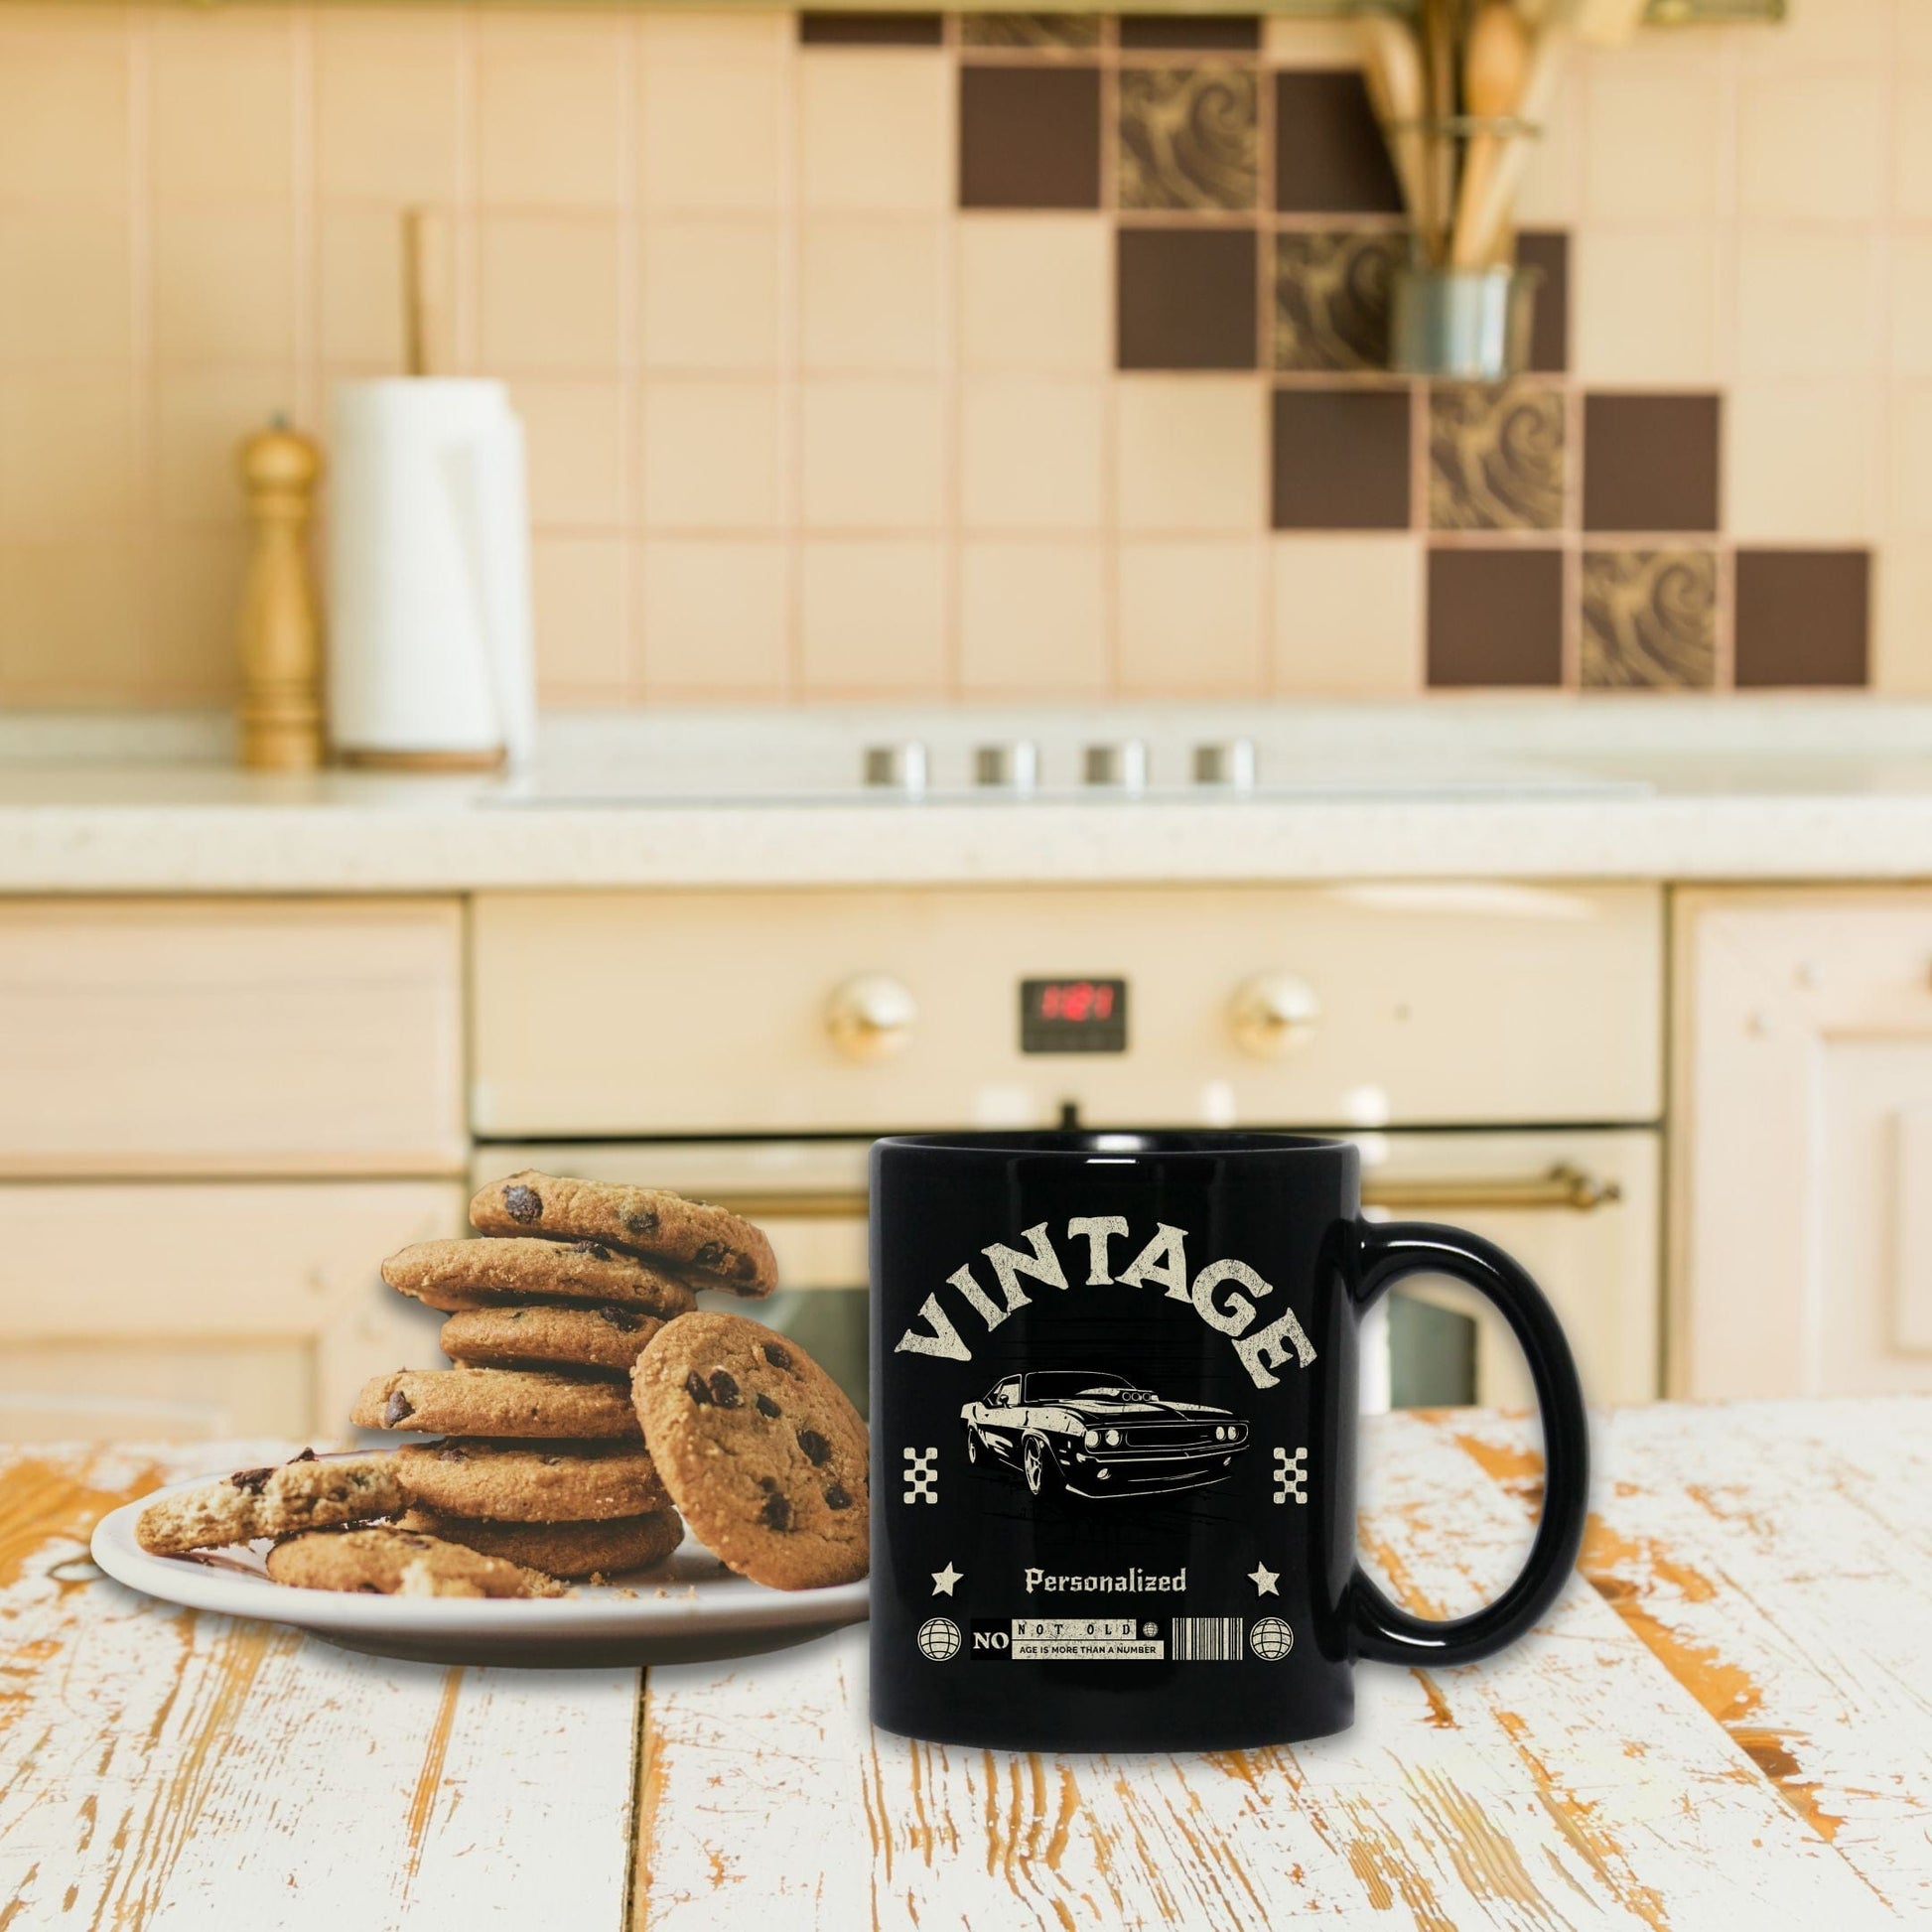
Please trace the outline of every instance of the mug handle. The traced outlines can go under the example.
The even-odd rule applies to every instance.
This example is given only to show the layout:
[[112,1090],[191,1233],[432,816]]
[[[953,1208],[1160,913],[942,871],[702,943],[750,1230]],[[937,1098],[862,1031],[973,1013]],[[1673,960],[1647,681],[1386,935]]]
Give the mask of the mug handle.
[[1544,1499],[1532,1546],[1521,1572],[1495,1601],[1469,1615],[1441,1621],[1417,1617],[1393,1603],[1357,1563],[1350,1586],[1350,1622],[1354,1652],[1362,1658],[1411,1665],[1455,1665],[1484,1658],[1522,1636],[1560,1594],[1571,1575],[1584,1536],[1587,1503],[1588,1454],[1587,1415],[1572,1353],[1551,1305],[1526,1271],[1495,1245],[1462,1230],[1424,1223],[1361,1224],[1361,1269],[1354,1290],[1358,1315],[1403,1278],[1425,1272],[1450,1276],[1481,1294],[1504,1315],[1526,1358],[1539,1405],[1545,1442]]

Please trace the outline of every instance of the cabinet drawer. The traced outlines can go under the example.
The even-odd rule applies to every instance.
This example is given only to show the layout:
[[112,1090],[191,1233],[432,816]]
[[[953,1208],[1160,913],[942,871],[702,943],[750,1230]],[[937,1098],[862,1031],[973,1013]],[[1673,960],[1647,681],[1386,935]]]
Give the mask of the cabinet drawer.
[[[473,910],[475,1127],[489,1137],[671,1135],[728,1132],[864,1132],[902,1127],[1050,1125],[1070,1103],[1089,1121],[1349,1126],[1654,1120],[1661,1107],[1662,896],[1652,889],[1417,885],[1317,888],[482,896]],[[1125,1050],[1027,1053],[1020,1025],[1023,982],[1039,976],[1125,980]],[[828,999],[854,976],[889,976],[917,1008],[897,1052],[846,1058],[827,1030]],[[1295,1051],[1263,1057],[1244,1047],[1233,1021],[1237,992],[1256,975],[1294,975],[1317,1010]]]
[[0,904],[0,1158],[15,1174],[459,1173],[464,1163],[462,911],[458,901],[131,901],[68,903],[43,900]]

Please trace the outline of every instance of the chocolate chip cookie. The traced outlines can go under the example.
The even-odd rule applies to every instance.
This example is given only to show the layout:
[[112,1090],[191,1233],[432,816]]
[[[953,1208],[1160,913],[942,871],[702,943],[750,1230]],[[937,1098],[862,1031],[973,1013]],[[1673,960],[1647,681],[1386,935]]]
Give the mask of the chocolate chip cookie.
[[470,1206],[472,1225],[493,1237],[541,1235],[561,1240],[591,1240],[669,1265],[701,1286],[725,1288],[744,1296],[765,1296],[777,1285],[776,1264],[768,1241],[759,1228],[728,1210],[662,1190],[549,1175],[529,1170],[481,1189]]
[[468,1238],[424,1241],[402,1249],[382,1263],[382,1280],[399,1292],[445,1311],[460,1311],[528,1299],[626,1307],[668,1318],[696,1306],[690,1285],[601,1241],[524,1238]]
[[400,1371],[373,1378],[363,1386],[350,1415],[356,1427],[506,1438],[635,1439],[639,1433],[636,1416],[621,1387],[607,1380],[574,1379],[565,1375],[463,1366],[439,1371]]
[[454,1313],[442,1326],[439,1340],[445,1353],[460,1364],[512,1368],[556,1365],[626,1379],[633,1362],[663,1321],[632,1309],[596,1307],[566,1308],[543,1305],[524,1305]]
[[667,1325],[649,1342],[632,1373],[632,1394],[653,1461],[680,1512],[703,1543],[733,1570],[769,1587],[794,1590],[856,1581],[869,1569],[868,1436],[865,1426],[838,1385],[792,1341],[745,1317],[702,1311]]
[[674,1552],[683,1538],[683,1526],[671,1509],[627,1518],[554,1523],[514,1523],[453,1516],[418,1507],[401,1518],[400,1528],[425,1534],[561,1579],[575,1579],[654,1568]]
[[152,1555],[180,1555],[269,1537],[386,1517],[403,1507],[403,1492],[390,1455],[380,1453],[322,1457],[307,1449],[284,1465],[244,1469],[201,1487],[152,1501],[137,1520],[135,1534],[141,1548]]
[[520,1445],[454,1439],[442,1443],[398,1448],[393,1456],[396,1472],[409,1503],[452,1516],[529,1524],[615,1519],[667,1510],[671,1501],[646,1450],[627,1444],[567,1441]]
[[455,1594],[496,1597],[556,1596],[565,1593],[556,1580],[522,1566],[418,1532],[387,1528],[306,1532],[279,1543],[266,1557],[267,1575],[278,1585],[327,1590],[394,1594]]

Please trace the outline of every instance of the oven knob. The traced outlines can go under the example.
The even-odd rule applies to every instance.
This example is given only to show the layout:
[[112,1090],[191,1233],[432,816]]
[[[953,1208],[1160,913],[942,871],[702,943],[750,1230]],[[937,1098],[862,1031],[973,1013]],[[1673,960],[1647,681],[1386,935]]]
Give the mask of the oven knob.
[[1313,1039],[1320,1018],[1320,1005],[1312,988],[1303,979],[1283,971],[1257,974],[1237,988],[1229,1005],[1229,1021],[1236,1039],[1243,1049],[1257,1057],[1277,1057],[1305,1047]]
[[835,1046],[843,1055],[856,1060],[884,1059],[899,1052],[909,1043],[917,1015],[916,1002],[902,982],[885,974],[864,974],[846,980],[831,994],[826,1011],[826,1027]]

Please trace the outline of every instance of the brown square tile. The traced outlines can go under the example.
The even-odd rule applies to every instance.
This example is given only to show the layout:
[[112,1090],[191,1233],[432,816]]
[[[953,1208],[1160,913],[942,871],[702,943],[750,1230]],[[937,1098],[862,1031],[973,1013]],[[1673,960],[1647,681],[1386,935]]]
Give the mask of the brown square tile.
[[1431,528],[1451,530],[1556,529],[1563,523],[1566,469],[1565,400],[1562,391],[1545,384],[1521,381],[1499,386],[1436,385],[1430,393],[1429,511]]
[[1581,683],[1587,688],[1711,688],[1715,677],[1718,561],[1714,552],[1694,550],[1586,551],[1583,559]]
[[1275,368],[1295,371],[1381,370],[1388,366],[1391,288],[1394,271],[1404,252],[1404,239],[1389,232],[1286,232],[1275,235],[1273,361]]
[[1431,687],[1555,686],[1561,682],[1563,558],[1557,549],[1497,548],[1435,548],[1430,552],[1427,599],[1427,681]]
[[1542,278],[1536,293],[1529,366],[1535,372],[1560,373],[1569,368],[1569,235],[1564,231],[1522,231],[1517,237],[1517,259],[1519,267],[1539,270]]
[[1739,550],[1735,558],[1734,630],[1734,683],[1739,687],[1796,686],[1863,686],[1868,682],[1870,557],[1864,549],[1837,550]]
[[1257,365],[1257,309],[1258,237],[1252,229],[1231,227],[1121,227],[1117,240],[1117,364],[1121,369],[1251,368]]
[[1257,51],[1261,44],[1261,22],[1258,16],[1174,15],[1127,15],[1119,21],[1119,36],[1122,49],[1164,49],[1229,51]]
[[1399,389],[1351,388],[1281,388],[1274,393],[1272,427],[1272,524],[1275,529],[1362,530],[1407,528],[1410,524],[1411,399],[1407,386]]
[[1119,206],[1134,209],[1247,209],[1256,207],[1259,193],[1258,79],[1252,68],[1230,63],[1151,69],[1126,68],[1120,73],[1117,170]]
[[942,17],[938,14],[906,12],[806,12],[799,15],[799,39],[803,45],[846,46],[939,46],[943,38]]
[[1720,526],[1721,398],[1714,394],[1612,394],[1586,395],[1583,452],[1585,528],[1607,531],[1716,531]]
[[1282,211],[1330,212],[1401,212],[1401,195],[1358,70],[1282,70],[1275,75],[1276,128],[1275,205]]
[[1100,196],[1100,86],[1097,69],[1067,66],[966,66],[960,75],[960,204],[968,207],[1097,208]]
[[967,13],[961,16],[961,37],[965,46],[1011,49],[1080,49],[1100,46],[1103,22],[1098,14]]

